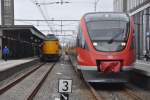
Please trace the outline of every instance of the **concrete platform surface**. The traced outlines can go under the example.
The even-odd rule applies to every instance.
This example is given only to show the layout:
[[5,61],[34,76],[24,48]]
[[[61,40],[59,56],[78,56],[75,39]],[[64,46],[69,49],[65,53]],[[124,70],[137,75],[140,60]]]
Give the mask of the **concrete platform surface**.
[[134,66],[134,70],[137,71],[137,72],[147,76],[150,76],[150,62],[147,61],[137,60]]
[[26,59],[13,60],[3,61],[5,60],[0,60],[0,72],[7,70],[18,65],[19,65],[30,62],[37,59],[38,58],[24,58]]

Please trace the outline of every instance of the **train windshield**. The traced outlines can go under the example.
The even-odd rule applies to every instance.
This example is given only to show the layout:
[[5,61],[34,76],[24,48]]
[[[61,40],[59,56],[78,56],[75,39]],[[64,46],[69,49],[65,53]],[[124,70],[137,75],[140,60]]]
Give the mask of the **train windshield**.
[[58,38],[53,34],[48,34],[45,39],[46,40],[58,40]]
[[126,46],[127,36],[128,38],[129,23],[128,21],[114,20],[101,20],[99,21],[91,21],[87,22],[88,31],[92,42],[93,42],[93,46],[99,51],[120,51]]

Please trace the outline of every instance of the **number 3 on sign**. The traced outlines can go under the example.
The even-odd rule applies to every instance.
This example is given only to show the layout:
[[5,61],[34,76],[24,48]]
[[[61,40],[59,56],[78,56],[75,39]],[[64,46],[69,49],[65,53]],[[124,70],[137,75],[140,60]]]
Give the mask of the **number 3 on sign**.
[[65,80],[61,79],[60,81],[59,79],[59,92],[62,93],[68,93],[72,92],[72,80]]

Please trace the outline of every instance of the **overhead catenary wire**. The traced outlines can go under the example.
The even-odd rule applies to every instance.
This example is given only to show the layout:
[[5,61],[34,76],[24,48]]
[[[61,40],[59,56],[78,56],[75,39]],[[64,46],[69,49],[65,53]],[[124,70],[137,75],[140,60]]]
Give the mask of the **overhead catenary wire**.
[[[59,26],[63,27],[61,26],[65,27],[63,26],[75,27],[75,30],[77,25],[75,25],[75,23],[78,24],[78,22],[81,20],[73,19],[66,19],[68,20],[64,19],[65,20],[59,19],[50,19],[46,20],[40,19],[15,19],[15,21],[17,21],[21,22],[19,21],[23,22],[21,21],[26,22],[43,22],[47,21],[52,22],[59,22],[59,25],[58,23],[53,25],[54,26]],[[61,29],[55,29],[54,28],[53,32],[57,32],[55,33],[60,32],[62,33],[62,31],[58,31],[59,30]],[[67,22],[66,24],[62,24],[62,23],[60,25],[60,22]],[[51,31],[47,30],[45,31],[49,32]],[[50,27],[52,25],[51,23]],[[63,30],[62,27],[61,30]],[[38,27],[40,26],[39,24]],[[56,31],[54,30],[58,30]]]
[[37,0],[30,0],[32,3],[36,5],[41,14],[48,26],[48,27],[53,34],[53,29],[50,25],[50,24],[47,20],[47,18],[42,9],[40,5],[41,4],[38,4]]
[[50,2],[40,2],[37,4],[44,5],[48,5],[55,4],[59,4],[63,5],[65,3],[70,3],[72,2],[61,0],[53,2],[52,1]]
[[[37,5],[37,6],[39,9],[44,19],[48,19],[47,18],[44,13],[41,7],[39,6],[41,5]],[[53,32],[53,31],[52,27],[51,27],[49,22],[47,20],[46,22],[51,32]]]
[[[50,18],[48,12],[47,6],[44,6],[44,10],[46,14],[47,18]],[[47,1],[43,0],[44,3],[47,3],[45,2]]]

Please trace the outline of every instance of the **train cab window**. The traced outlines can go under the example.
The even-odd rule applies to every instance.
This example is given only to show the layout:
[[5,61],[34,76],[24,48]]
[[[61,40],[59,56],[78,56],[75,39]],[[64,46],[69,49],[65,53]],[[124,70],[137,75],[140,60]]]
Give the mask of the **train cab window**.
[[93,43],[93,45],[97,51],[103,51],[108,52],[113,51],[111,52],[119,51],[123,50],[125,48],[127,41],[129,33],[129,19],[128,21],[120,20],[97,20],[99,21],[95,20],[97,21],[91,21],[87,22],[88,31],[90,38]]

